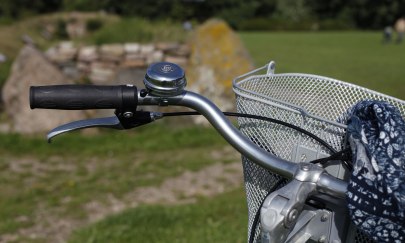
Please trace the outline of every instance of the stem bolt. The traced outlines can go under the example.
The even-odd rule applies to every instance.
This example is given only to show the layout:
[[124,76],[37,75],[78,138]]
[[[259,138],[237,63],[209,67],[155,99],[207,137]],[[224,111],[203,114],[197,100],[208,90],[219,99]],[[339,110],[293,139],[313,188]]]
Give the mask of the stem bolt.
[[319,238],[318,242],[321,243],[327,243],[327,239],[325,235],[323,235]]
[[309,171],[310,169],[309,165],[305,164],[303,165],[301,165],[301,169],[304,171]]
[[133,117],[133,112],[124,112],[123,116],[126,118],[130,118]]
[[297,209],[293,209],[289,212],[287,220],[290,222],[294,222],[297,218],[298,214],[298,210]]

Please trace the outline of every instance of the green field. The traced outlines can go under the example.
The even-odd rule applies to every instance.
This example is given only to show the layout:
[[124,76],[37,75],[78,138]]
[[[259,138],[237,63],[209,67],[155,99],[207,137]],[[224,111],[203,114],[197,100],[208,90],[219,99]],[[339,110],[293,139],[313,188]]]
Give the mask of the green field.
[[[150,205],[143,204],[89,224],[87,206],[94,201],[108,205],[113,200],[123,200],[137,188],[156,187],[166,180],[181,175],[185,170],[198,171],[216,163],[227,164],[239,160],[238,155],[228,151],[225,141],[211,128],[191,127],[181,128],[158,121],[156,125],[147,126],[130,132],[105,131],[90,135],[76,133],[56,138],[53,144],[48,145],[43,137],[8,134],[0,135],[0,212],[0,236],[7,237],[12,242],[54,242],[55,229],[60,231],[62,236],[72,242],[246,242],[246,207],[242,185],[222,195],[213,197],[197,197],[195,203],[166,205],[164,201]],[[319,33],[305,32],[279,32],[257,33],[250,32],[239,34],[258,67],[272,60],[277,61],[276,72],[301,72],[328,76],[354,83],[401,98],[405,100],[405,45],[382,45],[380,33],[369,32],[323,32]],[[74,230],[71,236],[62,234],[69,227]],[[36,237],[31,237],[42,228],[45,233]]]
[[86,242],[178,242],[232,242],[239,243],[246,242],[246,237],[245,228],[247,220],[246,207],[243,202],[244,192],[241,190],[236,190],[219,196],[213,199],[201,199],[198,204],[192,204],[172,206],[146,206],[140,207],[134,210],[129,210],[119,215],[110,217],[92,226],[79,231],[74,234],[70,241],[79,243]]
[[399,44],[387,44],[385,45],[381,43],[382,37],[379,32],[365,32],[358,31],[354,32],[275,32],[267,33],[259,32],[257,33],[253,32],[241,33],[241,37],[251,54],[257,66],[261,66],[273,59],[276,63],[276,73],[290,72],[309,73],[327,76],[363,86],[384,93],[403,99],[405,99],[405,43]]
[[[135,194],[140,191],[155,193],[161,183],[180,176],[186,171],[197,172],[209,166],[219,163],[223,165],[233,164],[240,159],[213,129],[193,126],[179,128],[160,122],[132,131],[119,132],[115,131],[104,131],[91,135],[82,135],[78,132],[55,138],[52,144],[47,144],[43,136],[23,136],[12,134],[0,134],[0,196],[0,239],[13,239],[17,242],[53,242],[61,237],[66,238],[65,230],[87,224],[89,215],[111,214],[114,205],[129,205],[136,201],[147,203],[148,200]],[[173,225],[176,229],[177,237],[186,239],[187,228],[182,228],[183,223],[192,229],[202,229],[191,237],[199,238],[206,232],[216,232],[219,240],[223,238],[222,230],[218,230],[218,221],[221,228],[239,228],[245,223],[245,202],[240,185],[235,187],[226,195],[212,201],[204,199],[201,204],[188,205],[188,211],[183,211],[182,206],[172,206],[166,209],[162,206],[143,206],[133,212],[123,212],[123,219],[130,215],[129,223],[124,229],[137,228],[137,223],[143,226],[133,232],[141,233],[138,237],[151,237],[143,233],[151,228],[162,228],[155,233],[158,240],[160,231],[169,240],[168,231],[162,223]],[[122,222],[119,216],[108,220],[111,231],[97,234],[96,241],[90,240],[99,226],[104,228],[106,223],[97,224],[96,229],[86,230],[74,237],[74,242],[113,242],[119,242],[134,236],[115,223]],[[179,202],[183,199],[199,199],[198,193],[191,197],[184,194],[172,186],[168,190],[159,192]],[[158,215],[160,211],[168,220],[177,221],[176,225],[169,222],[164,223]],[[164,205],[165,201],[155,194],[155,203]],[[233,237],[244,239],[245,233]],[[138,214],[139,209],[141,218],[132,217]],[[200,175],[196,182],[203,180]],[[97,204],[96,210],[90,205]],[[188,223],[195,218],[194,224]],[[205,223],[208,228],[200,227]]]

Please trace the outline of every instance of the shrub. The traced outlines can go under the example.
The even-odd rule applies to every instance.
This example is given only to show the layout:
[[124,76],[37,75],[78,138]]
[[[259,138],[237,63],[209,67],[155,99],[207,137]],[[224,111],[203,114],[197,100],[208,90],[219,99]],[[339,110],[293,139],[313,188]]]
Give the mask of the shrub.
[[186,35],[180,23],[168,21],[159,21],[151,22],[144,19],[134,18],[124,18],[117,22],[106,24],[92,35],[90,41],[98,45],[108,43],[121,43],[134,41],[134,42],[169,41],[183,41]]
[[103,25],[103,21],[99,19],[88,19],[86,22],[86,29],[88,32],[92,32],[97,30],[101,28]]
[[344,30],[353,29],[355,28],[353,24],[349,22],[342,19],[326,19],[319,22],[319,29],[322,30]]
[[283,18],[251,18],[253,19],[248,19],[240,23],[238,27],[239,30],[251,31],[256,30],[266,31],[271,30],[310,30],[313,28],[314,22],[313,20],[309,19],[298,21],[287,20]]
[[11,70],[12,62],[12,60],[8,60],[0,64],[0,87],[2,87],[7,79]]
[[66,21],[62,19],[58,19],[56,22],[56,29],[55,34],[56,38],[61,39],[67,39],[69,37],[67,32],[66,27],[67,26]]
[[237,28],[240,30],[250,31],[255,30],[270,30],[271,28],[270,24],[270,20],[266,18],[254,18],[252,19],[246,20],[241,22],[241,23]]

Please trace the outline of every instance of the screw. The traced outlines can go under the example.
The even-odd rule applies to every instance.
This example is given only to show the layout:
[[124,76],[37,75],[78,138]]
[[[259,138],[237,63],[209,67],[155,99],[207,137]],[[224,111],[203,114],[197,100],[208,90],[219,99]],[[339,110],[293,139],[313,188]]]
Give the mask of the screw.
[[321,221],[324,222],[328,220],[328,213],[327,215],[326,213],[321,216]]
[[309,165],[305,164],[303,165],[301,165],[301,169],[304,171],[309,171],[310,169]]
[[167,99],[162,99],[161,102],[162,107],[163,106],[167,106],[169,102]]
[[130,118],[133,117],[133,113],[131,112],[126,112],[122,115],[126,118]]
[[288,216],[287,220],[289,221],[287,222],[292,222],[296,220],[298,214],[298,210],[297,209],[293,209],[289,212]]
[[298,214],[298,210],[296,209],[291,209],[288,213],[286,217],[284,219],[284,226],[285,228],[289,228],[293,225],[297,218]]
[[148,93],[149,92],[145,89],[142,89],[140,92],[140,96],[142,97],[146,97],[146,96]]
[[323,235],[319,238],[318,242],[321,243],[326,243],[327,241],[327,239],[325,235]]

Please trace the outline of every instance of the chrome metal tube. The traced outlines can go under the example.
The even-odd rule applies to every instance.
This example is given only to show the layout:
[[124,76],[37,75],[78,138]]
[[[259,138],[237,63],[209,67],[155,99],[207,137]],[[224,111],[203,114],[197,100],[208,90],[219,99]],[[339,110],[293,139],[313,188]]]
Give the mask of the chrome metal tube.
[[216,105],[206,98],[198,94],[187,91],[183,95],[172,97],[163,97],[165,98],[148,96],[144,98],[139,97],[138,101],[138,105],[174,105],[187,107],[200,112],[225,139],[231,145],[242,154],[258,164],[276,173],[288,178],[292,178],[297,168],[297,164],[279,158],[263,150],[243,135],[232,124],[223,114]]
[[[143,97],[139,95],[138,101],[138,105],[170,105],[187,107],[197,111],[202,114],[225,139],[230,144],[239,152],[254,162],[271,171],[287,178],[292,178],[298,169],[298,164],[285,160],[279,158],[263,150],[245,136],[241,134],[239,130],[235,128],[231,122],[226,118],[216,105],[206,98],[198,94],[188,91],[187,91],[180,95],[172,97],[163,97],[149,96]],[[332,196],[343,197],[346,191],[347,183],[325,173],[323,173],[317,182],[318,190]]]
[[341,198],[345,198],[345,194],[347,190],[348,183],[342,180],[336,178],[324,172],[320,176],[319,180],[317,182],[317,189],[318,191],[332,196]]
[[226,140],[237,150],[245,156],[260,165],[276,173],[289,178],[294,174],[297,168],[297,164],[279,158],[263,150],[245,136],[241,134],[214,104],[206,98],[194,93],[188,92],[180,102],[179,104],[196,110],[206,117],[207,119]]

